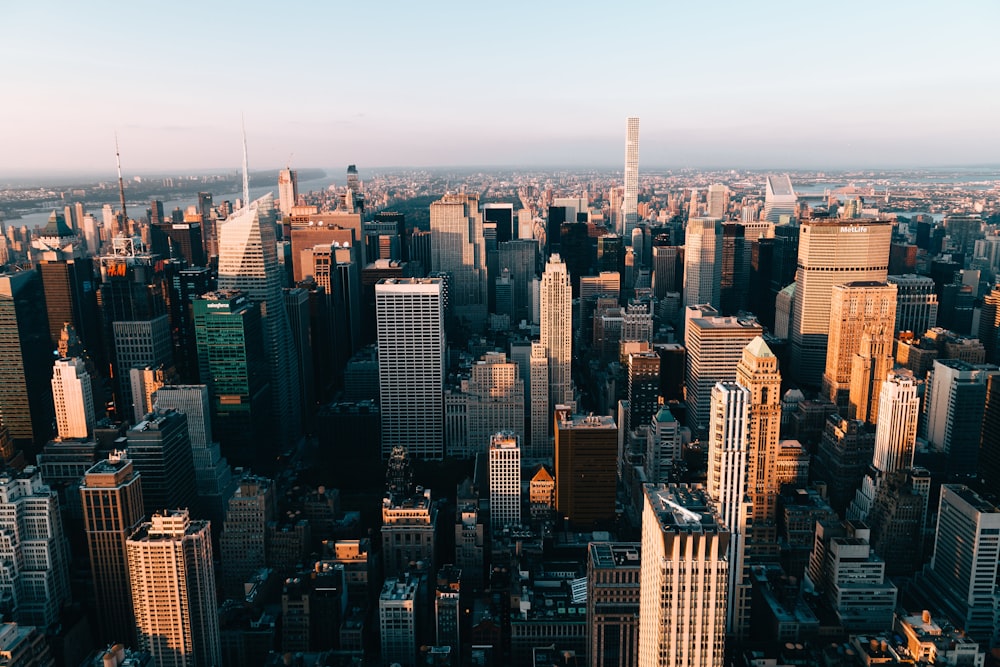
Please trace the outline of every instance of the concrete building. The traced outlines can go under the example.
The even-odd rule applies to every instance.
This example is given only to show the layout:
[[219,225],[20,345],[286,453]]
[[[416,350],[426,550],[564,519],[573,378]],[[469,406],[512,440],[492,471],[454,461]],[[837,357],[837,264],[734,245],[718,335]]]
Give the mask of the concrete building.
[[933,369],[928,377],[924,400],[924,429],[929,449],[934,452],[947,453],[949,470],[952,475],[976,475],[978,467],[979,441],[985,409],[987,384],[990,377],[1000,374],[998,367],[991,364],[970,364],[959,360],[941,359],[934,361]]
[[508,432],[494,434],[491,438],[489,448],[489,480],[491,528],[494,534],[502,533],[505,528],[521,525],[521,455],[519,439],[516,435]]
[[628,117],[626,127],[626,145],[624,183],[624,196],[622,201],[621,222],[617,233],[624,238],[631,238],[631,234],[639,220],[638,211],[638,171],[639,149],[639,135],[640,119],[636,117]]
[[[768,175],[766,179],[764,208],[761,214],[761,219],[777,224],[782,222],[786,222],[788,218],[794,218],[797,214],[797,197],[795,193],[788,174],[782,175]],[[787,219],[782,220],[783,216]]]
[[640,599],[640,543],[591,542],[588,546],[587,577],[587,623],[590,643],[588,649],[589,664],[595,667],[625,667],[638,664],[638,646]]
[[142,488],[144,515],[149,516],[163,508],[190,508],[198,501],[191,445],[188,433],[186,416],[174,410],[162,410],[151,413],[126,433],[128,453],[135,469],[143,478]]
[[613,520],[615,515],[615,496],[618,442],[618,429],[612,417],[592,415],[573,415],[570,410],[557,405],[555,420],[555,477],[556,481],[555,502],[557,516],[565,517],[575,526],[590,527],[596,522],[607,522]]
[[710,304],[716,308],[721,308],[720,291],[722,276],[723,223],[719,218],[695,218],[688,220],[685,236],[684,261],[684,276],[683,289],[685,306],[692,306],[698,304]]
[[58,436],[63,439],[76,438],[88,438],[92,432],[95,421],[92,380],[83,360],[79,358],[57,359],[53,367],[51,384]]
[[449,288],[449,308],[456,316],[467,320],[474,329],[481,329],[485,325],[488,305],[487,270],[487,257],[482,215],[479,209],[478,195],[462,193],[445,195],[430,206],[430,228],[432,236],[432,253],[430,270],[436,273],[448,273],[451,277]]
[[549,406],[571,403],[574,399],[571,374],[572,356],[572,294],[569,274],[566,265],[558,254],[552,254],[542,275],[540,291],[540,311],[541,317],[540,340],[545,349],[549,363]]
[[229,500],[225,520],[221,527],[220,542],[222,589],[226,596],[239,598],[244,589],[244,584],[250,580],[252,575],[267,565],[266,537],[268,524],[276,520],[277,508],[273,483],[270,479],[246,475],[239,481],[239,485]]
[[387,577],[402,576],[412,564],[423,563],[424,567],[432,571],[435,566],[435,549],[438,513],[436,504],[432,501],[431,490],[417,486],[415,494],[411,496],[399,494],[395,495],[389,494],[383,499],[381,532],[384,572]]
[[921,336],[929,329],[937,325],[938,298],[935,292],[935,283],[931,277],[912,274],[888,275],[886,282],[896,286],[897,290],[895,332],[912,331],[915,336]]
[[382,663],[387,665],[398,663],[403,666],[415,667],[417,646],[418,630],[420,616],[419,611],[420,579],[407,577],[406,579],[387,578],[383,586],[378,602],[379,624]]
[[[468,397],[467,416],[468,432],[466,457],[488,450],[491,437],[501,431],[512,431],[520,441],[524,436],[525,383],[520,376],[518,364],[508,361],[505,354],[498,352],[491,352],[486,354],[471,367],[468,381],[463,383],[463,393]],[[449,455],[463,455],[459,452],[449,451]]]

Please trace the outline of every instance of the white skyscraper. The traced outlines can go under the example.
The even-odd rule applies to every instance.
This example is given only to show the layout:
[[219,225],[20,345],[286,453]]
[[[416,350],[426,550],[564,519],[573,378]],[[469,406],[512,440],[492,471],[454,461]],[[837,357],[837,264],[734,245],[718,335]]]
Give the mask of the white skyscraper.
[[627,129],[625,163],[624,182],[625,191],[622,206],[622,222],[618,231],[620,236],[626,239],[630,239],[632,230],[638,222],[638,172],[639,150],[639,117],[627,117]]
[[721,184],[714,184],[709,186],[706,197],[707,203],[707,215],[710,217],[719,218],[725,220],[728,214],[730,196],[728,187]]
[[780,176],[770,174],[766,179],[765,204],[761,218],[774,223],[780,223],[782,216],[795,217],[797,207],[797,197],[792,186],[789,175],[785,174]]
[[236,212],[218,226],[219,250],[218,290],[243,290],[251,300],[260,304],[263,324],[276,436],[282,444],[289,444],[297,438],[300,431],[298,367],[294,360],[295,350],[282,294],[281,269],[278,263],[272,195],[268,194]]
[[714,502],[723,524],[730,529],[732,536],[728,549],[729,571],[727,622],[727,633],[742,637],[749,620],[746,616],[749,604],[750,581],[743,575],[747,520],[751,505],[747,487],[749,410],[751,399],[750,390],[734,382],[719,382],[712,389],[709,438],[707,490]]
[[283,217],[290,216],[292,207],[296,205],[298,197],[297,180],[297,172],[288,168],[279,171],[278,180],[278,191],[280,212]]
[[541,312],[540,338],[549,359],[549,406],[572,403],[573,397],[571,373],[572,351],[572,295],[570,279],[566,265],[558,254],[551,254],[542,277],[540,292]]
[[728,529],[718,518],[704,489],[682,485],[648,485],[644,487],[641,541],[639,637],[638,666],[643,667],[719,667],[723,666],[729,563],[727,556],[731,537]]
[[486,243],[483,228],[483,217],[479,209],[478,195],[460,193],[446,195],[430,205],[431,253],[431,271],[451,274],[448,290],[449,309],[459,317],[468,319],[475,328],[485,325],[488,307]]
[[190,519],[188,510],[183,509],[154,514],[149,522],[143,523],[126,542],[126,548],[139,647],[151,653],[157,667],[191,667],[221,664],[221,645],[215,593],[215,584],[209,522]]
[[58,359],[54,365],[51,383],[56,417],[57,432],[60,438],[87,438],[94,428],[95,416],[91,379],[82,359],[76,358]]
[[688,221],[685,239],[684,268],[684,306],[708,303],[720,309],[720,288],[722,275],[723,225],[720,218],[693,218]]
[[405,446],[411,457],[426,459],[441,459],[444,455],[444,408],[443,387],[445,367],[444,288],[442,279],[389,278],[379,281],[375,286],[382,433],[382,456],[387,459],[394,446]]
[[495,535],[499,534],[505,527],[521,525],[521,454],[518,436],[511,433],[498,433],[492,436],[489,448],[489,484],[491,525]]

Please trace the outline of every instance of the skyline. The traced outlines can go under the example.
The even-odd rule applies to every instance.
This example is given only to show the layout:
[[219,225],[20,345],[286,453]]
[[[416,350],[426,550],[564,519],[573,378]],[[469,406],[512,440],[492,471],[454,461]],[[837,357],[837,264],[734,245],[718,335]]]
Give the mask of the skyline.
[[771,3],[766,10],[728,3],[721,21],[717,7],[638,6],[614,13],[595,3],[575,4],[572,16],[552,7],[515,3],[504,10],[444,2],[431,16],[422,5],[399,4],[374,16],[359,5],[315,8],[298,2],[279,14],[260,2],[234,14],[228,8],[181,2],[169,13],[113,3],[22,5],[7,9],[9,33],[0,47],[0,56],[22,65],[9,73],[8,87],[21,102],[7,107],[0,128],[0,176],[53,171],[100,173],[114,168],[113,141],[117,130],[126,171],[223,169],[240,165],[240,113],[246,118],[251,168],[320,167],[336,164],[420,166],[585,166],[622,164],[625,117],[642,118],[641,167],[849,168],[867,165],[889,168],[995,164],[1000,156],[1000,135],[991,129],[1000,109],[994,70],[1000,48],[986,31],[1000,20],[1000,4],[971,0],[955,11],[930,3],[910,3],[905,11],[846,2],[833,14],[787,2]]

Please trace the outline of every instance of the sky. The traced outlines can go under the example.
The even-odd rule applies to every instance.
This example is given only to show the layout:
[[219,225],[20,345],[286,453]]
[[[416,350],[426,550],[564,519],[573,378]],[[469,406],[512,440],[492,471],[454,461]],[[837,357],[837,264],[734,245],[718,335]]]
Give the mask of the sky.
[[52,0],[5,5],[0,35],[0,178],[49,173],[113,174],[116,132],[126,175],[238,168],[242,161],[240,122],[245,119],[251,169],[326,167],[455,166],[621,166],[627,116],[640,116],[640,168],[875,168],[1000,164],[1000,3],[995,0],[844,2],[547,2],[417,2],[175,1],[167,3]]

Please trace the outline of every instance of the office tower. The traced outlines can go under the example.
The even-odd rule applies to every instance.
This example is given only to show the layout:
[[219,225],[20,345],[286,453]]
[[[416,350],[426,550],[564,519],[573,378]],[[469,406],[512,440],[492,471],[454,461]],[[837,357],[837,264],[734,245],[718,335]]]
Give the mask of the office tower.
[[278,187],[279,209],[282,217],[289,217],[292,213],[292,208],[298,204],[298,192],[297,171],[291,169],[286,167],[278,172]]
[[663,299],[668,292],[682,292],[684,246],[653,245],[652,250],[652,262],[653,274],[652,279],[653,295],[658,299]]
[[722,522],[732,532],[727,554],[729,570],[726,630],[729,635],[739,638],[746,636],[749,623],[749,607],[750,585],[744,565],[747,536],[753,505],[750,493],[750,477],[755,466],[750,462],[750,406],[752,398],[750,389],[733,382],[718,382],[712,389],[709,435],[707,492],[714,502]]
[[944,484],[941,488],[940,502],[933,555],[930,563],[923,571],[923,589],[955,625],[981,644],[995,644],[997,638],[995,585],[1000,557],[1000,543],[996,536],[1000,530],[1000,510],[964,485]]
[[495,223],[497,235],[496,237],[497,243],[504,243],[518,237],[514,232],[514,205],[511,203],[486,203],[481,206],[484,223]]
[[919,336],[937,324],[938,299],[934,289],[934,280],[928,276],[922,276],[911,274],[902,275],[887,275],[887,283],[895,285],[897,289],[897,307],[895,327],[895,332],[910,331]]
[[172,367],[173,351],[169,318],[165,313],[148,320],[134,321],[117,321],[112,324],[115,355],[118,371],[122,375],[118,379],[120,403],[115,406],[119,417],[124,420],[140,419],[144,411],[143,407],[144,395],[133,395],[132,370],[137,369]]
[[615,515],[615,495],[618,443],[618,429],[612,417],[592,415],[573,415],[570,410],[557,406],[555,418],[555,467],[556,489],[555,503],[558,516],[566,517],[574,526],[589,527],[596,523],[611,521]]
[[797,198],[790,180],[790,176],[786,175],[768,175],[766,179],[765,200],[764,208],[760,218],[776,224],[783,222],[782,217],[794,218],[797,214]]
[[158,667],[187,667],[221,664],[221,653],[209,522],[191,519],[187,509],[174,509],[152,514],[150,522],[144,522],[127,540],[126,547],[139,647],[150,652]]
[[457,660],[460,653],[462,640],[460,631],[462,623],[461,588],[463,571],[453,565],[444,565],[437,574],[434,603],[436,647],[450,647],[451,653]]
[[625,667],[638,664],[638,646],[640,599],[640,543],[592,542],[588,545],[587,578],[587,621],[590,642],[588,650],[591,665],[595,667]]
[[[671,412],[665,407],[661,406],[652,418],[648,429],[644,464],[646,472],[646,478],[653,483],[666,483],[669,479],[674,465],[681,459],[682,447],[680,425]],[[625,452],[619,452],[619,468],[623,465],[622,459]]]
[[95,422],[95,416],[91,378],[82,359],[77,358],[63,359],[58,359],[54,364],[51,383],[58,436],[63,439],[89,437]]
[[886,575],[892,577],[910,577],[924,564],[924,538],[931,482],[930,472],[921,468],[899,470],[886,475],[879,485],[866,520],[871,528],[871,542],[874,552],[886,562]]
[[737,376],[737,365],[743,355],[744,348],[756,337],[762,335],[763,330],[755,320],[713,316],[708,313],[715,313],[714,309],[688,309],[693,314],[706,313],[705,317],[690,317],[685,330],[685,346],[687,350],[685,385],[687,389],[687,424],[696,434],[708,430],[711,390],[716,382],[735,381]]
[[493,534],[500,535],[506,527],[521,526],[521,453],[519,437],[510,432],[493,434],[489,444],[489,479],[491,527]]
[[195,298],[212,290],[214,282],[211,269],[203,266],[168,271],[170,276],[169,299],[169,315],[174,346],[174,366],[182,382],[200,382],[192,303]]
[[990,293],[984,295],[978,331],[978,338],[983,344],[986,351],[986,359],[995,364],[998,358],[997,351],[1000,340],[1000,286],[994,286]]
[[509,269],[511,281],[513,314],[512,319],[512,325],[522,320],[531,321],[532,301],[531,283],[537,274],[537,260],[539,249],[538,241],[533,239],[520,239],[507,242],[500,242],[499,247],[498,266],[500,270]]
[[386,458],[395,446],[405,446],[412,456],[424,459],[440,459],[444,457],[443,402],[444,361],[445,350],[443,282],[440,278],[410,279],[385,279],[376,284],[376,307],[382,428],[382,457]]
[[719,667],[723,666],[729,565],[727,556],[731,534],[712,508],[708,494],[702,488],[683,485],[646,485],[643,490],[638,665],[657,665]]
[[546,351],[549,361],[549,406],[571,403],[574,399],[571,371],[572,359],[572,298],[569,274],[565,265],[558,254],[552,254],[549,259],[542,277],[540,293],[540,305],[541,315],[540,340]]
[[106,459],[98,462],[86,472],[80,485],[80,497],[95,595],[99,636],[101,641],[109,644],[119,641],[130,643],[135,641],[135,622],[128,576],[128,564],[126,556],[126,542],[144,519],[141,480],[125,452],[113,451]]
[[989,377],[987,384],[987,395],[981,433],[979,455],[979,474],[986,488],[1000,488],[1000,375]]
[[223,592],[226,596],[233,597],[242,593],[244,584],[259,570],[267,565],[265,540],[267,525],[276,520],[277,508],[273,483],[270,479],[246,474],[239,480],[239,485],[229,500],[220,538],[221,568]]
[[405,214],[389,211],[383,211],[375,214],[371,220],[362,221],[362,233],[365,246],[365,256],[368,263],[381,259],[405,262],[409,260],[405,219]]
[[548,435],[551,416],[549,400],[549,361],[546,348],[542,343],[536,341],[531,344],[529,365],[530,365],[530,442],[526,452],[526,457],[533,460],[542,459],[551,459],[553,454]]
[[816,387],[820,385],[826,359],[833,287],[848,282],[872,281],[881,283],[886,281],[889,244],[891,238],[892,222],[879,220],[861,220],[845,225],[843,220],[816,219],[803,221],[798,249],[798,267],[795,279],[795,292],[789,332],[793,373],[800,384]]
[[866,331],[861,335],[860,348],[852,361],[850,387],[848,397],[848,414],[857,419],[874,424],[878,422],[879,394],[884,379],[894,366],[893,350],[894,342],[889,329],[883,325],[870,331]]
[[133,368],[129,370],[131,393],[133,397],[133,410],[131,423],[141,422],[143,417],[153,409],[153,393],[168,382],[174,381],[175,378],[169,369],[164,369],[162,365],[154,367],[148,366],[141,368]]
[[728,215],[730,193],[727,186],[720,184],[713,184],[708,187],[706,196],[707,206],[707,217],[727,219]]
[[416,657],[418,630],[420,615],[420,578],[415,577],[397,578],[385,579],[378,601],[379,621],[379,633],[381,644],[381,657],[383,664],[417,665]]
[[649,302],[631,302],[625,307],[622,319],[620,342],[639,342],[651,344],[653,336],[653,328],[654,324]]
[[875,433],[862,421],[845,419],[835,413],[825,419],[824,428],[814,461],[810,467],[817,479],[826,483],[829,503],[842,517],[850,502],[854,499],[861,480],[870,466],[874,454]]
[[[312,343],[309,296],[307,290],[296,287],[283,290],[284,302],[294,345],[294,357],[298,370],[297,374],[299,379],[297,397],[302,407],[301,411],[303,429],[308,431],[316,406]],[[315,344],[324,344],[318,339]]]
[[328,275],[332,268],[328,262],[324,263],[318,259],[314,260],[310,257],[316,247],[323,246],[350,249],[351,260],[362,266],[369,260],[364,252],[363,225],[360,214],[341,211],[335,211],[292,217],[289,233],[293,268],[293,281],[298,282],[310,274],[321,280],[317,272],[324,271]]
[[200,213],[182,213],[179,208],[175,212],[172,220],[163,220],[149,224],[150,250],[165,259],[183,259],[188,266],[207,266],[207,260],[204,247],[202,220]]
[[219,228],[220,253],[218,275],[219,290],[243,290],[251,301],[260,305],[264,336],[264,356],[268,364],[268,378],[271,388],[272,418],[275,422],[274,435],[276,442],[275,448],[295,442],[301,430],[299,406],[296,400],[298,383],[297,368],[293,360],[294,350],[281,290],[280,268],[277,261],[273,205],[271,195],[265,195],[229,217]]
[[630,240],[632,230],[638,222],[638,172],[639,150],[639,117],[627,117],[627,126],[624,183],[624,197],[622,203],[622,222],[618,232],[620,236]]
[[471,367],[469,380],[463,383],[463,392],[467,397],[468,451],[462,454],[467,456],[487,451],[492,437],[497,432],[510,431],[520,440],[524,435],[524,420],[525,398],[524,383],[520,376],[518,364],[507,360],[505,354],[498,352],[489,352]]
[[203,294],[192,302],[200,378],[205,378],[211,401],[215,433],[229,458],[239,465],[269,462],[274,458],[260,449],[261,434],[268,434],[276,426],[270,419],[272,387],[269,382],[260,304],[252,302],[243,291],[220,291]]
[[128,454],[136,470],[142,477],[143,504],[146,516],[150,516],[160,508],[188,508],[194,506],[196,499],[196,489],[192,455],[186,416],[173,410],[153,412],[126,433]]
[[[874,371],[875,380],[880,383],[893,364],[878,363],[887,354],[891,356],[896,308],[896,285],[866,281],[856,281],[833,286],[831,293],[826,368],[823,377],[823,394],[836,404],[843,414],[853,417],[847,410],[852,379],[852,370],[855,358],[861,352],[861,339],[864,334],[870,334],[874,354],[876,360],[875,365],[881,367]],[[873,393],[877,396],[879,388],[874,386]]]
[[1000,374],[998,367],[991,364],[973,364],[953,359],[935,360],[927,381],[924,400],[925,433],[929,451],[947,454],[948,473],[955,476],[978,475],[979,440],[985,409],[987,384],[990,377]]
[[9,274],[0,274],[0,413],[16,446],[34,453],[33,443],[40,445],[50,437],[52,418],[52,344],[50,340],[42,285],[37,272],[30,270]]
[[741,223],[725,222],[723,226],[721,254],[717,257],[720,264],[719,309],[725,314],[733,314],[747,310],[748,298],[749,264],[749,247],[750,241],[745,238],[745,228]]
[[689,219],[686,230],[684,254],[684,302],[686,306],[709,303],[717,308],[721,307],[720,300],[720,289],[722,275],[723,225],[721,220],[716,218],[696,218]]
[[660,357],[655,351],[628,353],[626,394],[629,406],[627,414],[627,422],[623,426],[628,432],[649,424],[659,407],[660,369]]
[[447,194],[430,206],[430,227],[432,235],[432,254],[430,271],[448,273],[451,277],[449,299],[452,310],[458,317],[467,319],[474,328],[480,328],[485,325],[487,310],[487,262],[482,215],[479,210],[478,195],[466,194]]
[[403,576],[411,564],[422,562],[424,566],[431,569],[435,568],[435,543],[438,514],[437,504],[432,501],[431,490],[418,486],[413,493],[387,493],[383,499],[381,528],[384,572],[386,576]]

